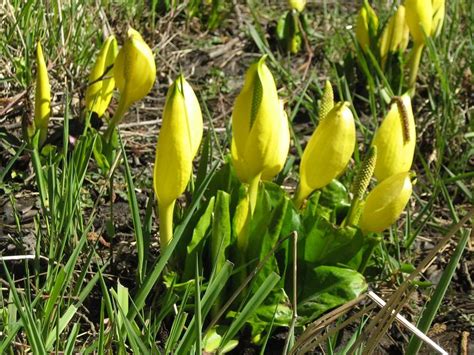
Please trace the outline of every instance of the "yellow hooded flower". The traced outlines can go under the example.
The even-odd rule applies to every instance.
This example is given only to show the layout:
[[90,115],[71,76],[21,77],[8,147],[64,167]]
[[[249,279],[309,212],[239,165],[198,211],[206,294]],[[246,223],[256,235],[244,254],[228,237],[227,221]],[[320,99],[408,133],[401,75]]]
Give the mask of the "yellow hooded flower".
[[383,63],[384,63],[389,53],[394,53],[399,50],[404,51],[408,45],[409,33],[409,29],[405,19],[405,8],[402,4],[397,10],[390,18],[381,36],[379,45],[380,49],[380,53]]
[[432,23],[431,36],[434,37],[438,37],[441,31],[442,26],[444,21],[445,13],[445,0],[432,0],[432,8],[433,14]]
[[118,108],[112,120],[112,125],[116,125],[120,120],[131,105],[135,102],[145,97],[151,89],[154,83],[156,76],[156,68],[153,54],[151,49],[144,41],[139,33],[133,29],[129,27],[127,39],[117,55],[114,66],[114,78],[118,89],[120,93],[120,99]]
[[295,203],[299,207],[307,196],[309,196],[314,190],[319,189],[327,185],[335,178],[342,174],[346,167],[353,153],[356,141],[356,135],[354,118],[347,102],[339,102],[334,107],[319,124],[309,141],[303,153],[300,168],[300,183],[297,194],[295,198]]
[[363,5],[359,13],[357,18],[356,29],[356,38],[359,44],[364,51],[366,51],[371,48],[372,41],[376,38],[379,24],[378,18],[375,12],[368,2],[367,0],[364,0]]
[[301,12],[304,10],[306,4],[306,0],[288,0],[288,3],[291,9]]
[[192,88],[181,74],[169,89],[167,94],[160,134],[157,146],[154,170],[154,188],[158,201],[160,217],[162,248],[168,244],[172,236],[172,218],[175,201],[184,191],[192,174],[192,162],[199,148],[203,132],[203,123],[201,109],[197,98]]
[[91,112],[95,112],[100,118],[104,114],[110,102],[115,86],[115,82],[112,69],[118,52],[117,41],[113,35],[108,37],[104,43],[94,66],[89,77],[89,84],[86,93],[86,107]]
[[232,160],[238,176],[241,181],[248,182],[257,176],[269,180],[281,171],[286,160],[290,141],[287,117],[282,105],[279,101],[275,83],[272,75],[265,63],[265,56],[256,63],[252,64],[247,72],[243,89],[236,99],[232,115],[232,128],[233,134],[231,150]]
[[35,101],[34,121],[34,125],[40,132],[39,144],[42,145],[46,139],[51,109],[50,105],[51,99],[50,87],[46,65],[43,54],[42,48],[39,41],[37,44],[36,58],[37,64],[36,80]]
[[425,43],[425,36],[430,36],[432,28],[432,19],[433,15],[432,6],[432,0],[405,0],[406,16],[406,20],[411,34],[415,43],[419,45]]
[[359,226],[364,233],[373,232],[381,232],[389,227],[399,218],[410,198],[412,191],[412,185],[409,172],[404,172],[392,176],[380,183],[368,194],[360,220]]
[[384,180],[396,174],[409,171],[412,164],[414,154],[416,139],[416,132],[410,97],[405,94],[400,98],[396,98],[392,103],[389,111],[382,123],[375,133],[374,139],[372,144],[377,147],[377,159],[374,174],[379,181]]

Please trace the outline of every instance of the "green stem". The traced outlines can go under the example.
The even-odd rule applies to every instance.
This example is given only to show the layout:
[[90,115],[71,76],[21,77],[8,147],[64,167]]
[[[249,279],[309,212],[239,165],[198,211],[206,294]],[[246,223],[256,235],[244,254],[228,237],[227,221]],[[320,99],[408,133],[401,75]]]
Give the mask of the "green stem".
[[160,242],[162,250],[163,251],[171,241],[173,237],[173,216],[174,208],[176,200],[174,200],[170,203],[166,204],[158,203],[160,223]]
[[296,193],[293,198],[293,201],[295,205],[298,209],[301,209],[302,206],[305,199],[306,199],[308,195],[302,188],[300,183],[297,188]]
[[420,44],[415,44],[412,50],[409,63],[409,76],[408,83],[410,90],[414,91],[417,76],[423,50],[424,46],[423,42]]
[[114,271],[116,270],[116,266],[114,262],[114,240],[113,240],[115,236],[114,217],[114,178],[113,174],[111,174],[109,180],[109,194],[110,202],[109,200],[110,205],[109,206],[110,210],[109,223],[109,227],[108,232],[110,233],[109,238],[110,236],[110,248],[109,246],[110,254],[111,266]]
[[376,247],[380,240],[377,238],[371,238],[370,236],[369,242],[368,240],[369,245],[367,249],[363,252],[362,261],[358,269],[358,273],[364,274],[366,268],[371,258]]
[[354,226],[358,225],[361,214],[361,211],[363,206],[364,200],[358,199],[353,199],[351,204],[346,218],[343,222],[342,226]]
[[117,109],[114,114],[110,121],[107,129],[104,135],[106,142],[110,142],[111,137],[114,130],[117,125],[121,120],[125,114],[125,113],[128,109],[130,105],[128,105],[121,95]]
[[250,179],[249,183],[249,187],[248,191],[250,203],[251,215],[253,215],[256,205],[258,193],[259,184],[261,176],[261,172],[254,177]]

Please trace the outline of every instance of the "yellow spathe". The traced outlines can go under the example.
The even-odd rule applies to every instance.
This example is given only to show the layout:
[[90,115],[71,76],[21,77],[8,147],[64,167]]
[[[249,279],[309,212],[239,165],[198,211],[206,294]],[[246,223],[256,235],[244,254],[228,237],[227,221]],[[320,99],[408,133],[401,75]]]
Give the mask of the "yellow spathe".
[[373,232],[381,232],[389,227],[399,218],[410,198],[412,191],[412,185],[409,172],[405,172],[394,175],[378,184],[368,195],[364,206],[359,225],[364,233]]
[[410,97],[405,94],[396,102],[392,103],[390,109],[379,128],[377,130],[372,144],[377,147],[377,159],[374,174],[379,181],[384,180],[389,177],[396,174],[409,171],[413,160],[416,142],[416,131],[414,118],[412,110]]

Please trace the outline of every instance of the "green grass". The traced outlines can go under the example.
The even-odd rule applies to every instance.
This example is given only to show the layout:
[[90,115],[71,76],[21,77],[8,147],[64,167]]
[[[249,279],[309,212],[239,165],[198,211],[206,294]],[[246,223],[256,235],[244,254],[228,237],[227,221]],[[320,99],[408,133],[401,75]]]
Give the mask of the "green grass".
[[[0,45],[0,84],[7,103],[18,94],[25,93],[0,119],[0,160],[1,206],[12,205],[12,222],[0,222],[0,235],[17,249],[0,251],[1,268],[0,353],[10,354],[30,352],[41,354],[50,352],[81,353],[197,353],[204,347],[211,347],[211,330],[220,341],[215,348],[230,347],[236,338],[244,345],[251,343],[249,326],[254,311],[271,297],[285,299],[283,294],[270,292],[288,287],[280,274],[267,271],[276,256],[293,251],[285,241],[279,249],[268,246],[257,257],[268,254],[268,264],[259,264],[255,258],[243,266],[231,262],[217,249],[218,262],[208,265],[202,264],[208,257],[201,241],[220,240],[220,233],[229,233],[229,241],[234,237],[229,226],[210,217],[225,208],[235,208],[237,189],[226,196],[216,194],[216,190],[235,187],[235,177],[228,173],[227,156],[230,145],[230,111],[248,65],[261,54],[268,54],[267,63],[274,74],[281,97],[286,101],[292,140],[291,157],[277,182],[292,192],[298,179],[298,165],[307,139],[318,122],[319,101],[326,77],[332,81],[337,99],[351,102],[357,125],[358,143],[353,162],[340,180],[348,187],[386,110],[391,91],[400,95],[400,88],[386,88],[390,80],[372,58],[364,57],[353,38],[356,8],[330,2],[308,4],[306,12],[312,31],[307,35],[314,55],[307,73],[302,68],[308,53],[291,56],[278,51],[270,34],[273,24],[286,7],[282,4],[261,5],[258,1],[239,1],[215,31],[207,31],[202,19],[188,18],[185,4],[179,4],[172,13],[152,13],[144,4],[132,1],[94,3],[81,0],[73,3],[10,0],[4,7]],[[403,269],[420,265],[422,240],[431,239],[434,245],[472,206],[474,136],[469,118],[472,107],[469,73],[473,45],[472,4],[459,0],[447,3],[448,14],[442,34],[425,47],[413,104],[418,133],[414,167],[418,179],[405,216],[385,234],[382,243],[376,248],[365,275],[372,289],[380,286],[394,290],[405,285],[407,276]],[[149,97],[128,115],[133,128],[122,128],[117,160],[108,174],[99,171],[92,149],[100,137],[91,129],[72,145],[68,139],[71,120],[80,117],[88,73],[107,30],[120,36],[129,24],[137,28],[154,47],[159,77]],[[164,253],[159,253],[152,178],[157,126],[142,126],[134,120],[139,112],[142,122],[161,118],[165,89],[178,71],[183,71],[195,88],[204,112],[206,133],[194,179],[176,210],[174,239]],[[20,116],[32,113],[36,41],[42,41],[52,86],[55,127],[64,134],[60,146],[42,153],[21,143]],[[432,297],[421,317],[413,320],[426,332],[437,315],[442,313],[442,302],[465,249],[469,229],[464,229],[438,286],[419,291]],[[345,353],[370,324],[370,317],[361,320],[351,338],[341,349],[337,333],[326,335],[325,348],[329,353]],[[239,34],[243,46],[207,63],[201,51],[212,50]],[[32,208],[37,211],[29,227],[25,227],[23,212],[16,207],[26,195],[39,202]],[[186,281],[174,273],[192,240],[196,249],[186,264]],[[279,326],[276,306],[267,313],[272,330],[288,335]],[[353,70],[360,63],[369,91],[362,80],[344,69],[344,59]],[[129,207],[124,213],[107,213],[115,198]],[[376,1],[374,7],[385,17],[388,13],[387,1]],[[275,339],[265,333],[260,350],[263,354]],[[33,234],[34,245],[31,250],[24,249],[23,238]],[[303,329],[298,323],[294,331],[296,345]],[[408,348],[412,352],[420,346],[413,337]],[[7,254],[19,255],[19,261],[2,259]],[[284,266],[287,276],[292,273],[291,264]],[[237,12],[244,13],[241,30]],[[103,240],[112,244],[111,249],[103,245]],[[244,288],[234,287],[237,279]],[[409,344],[397,344],[405,350]]]

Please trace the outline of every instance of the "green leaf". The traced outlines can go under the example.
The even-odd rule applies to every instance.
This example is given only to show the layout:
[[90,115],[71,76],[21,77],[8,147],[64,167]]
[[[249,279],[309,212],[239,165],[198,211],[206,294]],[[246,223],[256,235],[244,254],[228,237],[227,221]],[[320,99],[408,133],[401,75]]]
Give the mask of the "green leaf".
[[301,301],[298,304],[298,313],[299,317],[298,322],[301,324],[306,324],[316,319],[327,311],[354,299],[367,289],[367,285],[363,276],[354,270],[331,266],[319,266],[315,268],[307,271],[306,280],[305,284],[300,284],[300,297]]
[[245,324],[255,311],[265,300],[269,294],[277,284],[280,280],[280,276],[273,272],[267,277],[243,308],[238,314],[230,326],[223,338],[220,348],[223,348],[237,333]]
[[101,135],[99,138],[95,140],[95,144],[93,146],[93,154],[96,162],[98,166],[101,171],[106,172],[110,170],[110,166],[105,155],[103,153],[103,139]]
[[195,252],[197,247],[202,243],[208,229],[211,223],[211,219],[213,212],[215,199],[216,198],[212,197],[207,206],[205,211],[201,216],[199,221],[194,229],[191,241],[187,247],[187,254],[189,255],[194,252]]
[[[221,345],[222,339],[222,333],[223,335],[228,328],[221,326],[215,326],[208,331],[205,336],[203,340],[204,348],[205,353],[215,353]],[[229,352],[235,348],[239,344],[238,340],[231,340],[221,349],[220,353],[225,353]]]
[[214,208],[214,216],[212,224],[212,228],[211,243],[210,247],[211,251],[211,259],[217,273],[218,273],[226,261],[227,249],[229,247],[231,239],[231,224],[229,208],[230,200],[230,195],[223,191],[218,191],[216,201]]
[[[201,300],[201,319],[204,320],[220,295],[223,289],[226,285],[232,273],[233,264],[227,260],[219,273],[213,273],[211,279],[204,295]],[[189,324],[185,334],[182,338],[175,352],[177,354],[187,354],[192,345],[196,342],[196,318],[194,316]]]
[[360,230],[353,227],[336,227],[324,219],[321,218],[316,221],[312,227],[300,240],[298,244],[298,254],[299,260],[314,266],[319,265],[335,265],[339,263],[347,263],[357,254],[362,247],[364,242],[364,237]]
[[61,317],[58,323],[58,327],[55,326],[49,333],[46,342],[45,346],[48,351],[53,347],[54,343],[57,339],[57,335],[61,335],[64,330],[71,320],[77,311],[77,308],[73,305],[71,305]]
[[144,240],[142,226],[140,216],[140,211],[138,206],[137,197],[135,191],[135,186],[133,180],[131,170],[127,158],[125,148],[121,138],[119,134],[119,139],[120,147],[122,152],[125,170],[125,175],[127,186],[127,191],[129,207],[131,212],[137,249],[138,258],[137,279],[140,285],[145,271],[145,255],[147,254],[147,250],[145,250]]

